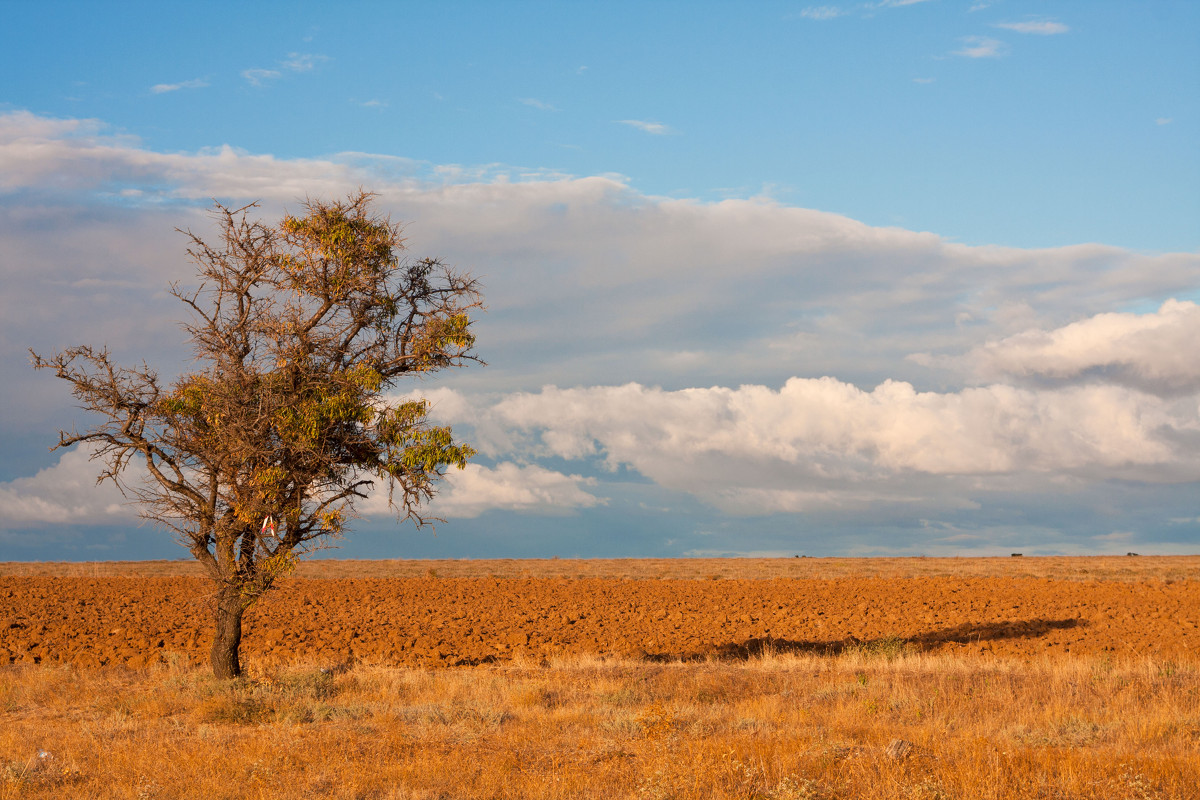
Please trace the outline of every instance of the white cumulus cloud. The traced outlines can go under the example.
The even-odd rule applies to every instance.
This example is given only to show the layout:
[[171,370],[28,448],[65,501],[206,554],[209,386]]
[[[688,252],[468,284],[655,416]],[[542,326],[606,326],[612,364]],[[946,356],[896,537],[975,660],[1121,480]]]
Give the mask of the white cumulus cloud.
[[[581,487],[597,485],[595,480],[575,475],[566,475],[534,464],[520,465],[506,460],[492,467],[471,463],[461,470],[453,468],[447,471],[445,479],[427,510],[429,515],[447,518],[474,518],[487,511],[502,510],[526,513],[558,515],[601,504],[603,500]],[[381,487],[375,490],[368,499],[359,504],[358,510],[365,516],[386,516],[396,514],[387,504],[386,490]]]
[[129,505],[118,489],[109,482],[97,485],[96,479],[101,470],[101,464],[90,460],[91,450],[84,448],[78,448],[64,452],[53,466],[38,471],[35,475],[0,483],[0,530],[48,524],[100,524],[137,517],[136,508]]
[[435,499],[431,507],[432,513],[452,518],[470,518],[492,509],[530,513],[560,514],[601,504],[602,500],[581,487],[597,485],[595,479],[563,474],[534,464],[521,465],[504,461],[491,468],[471,463],[463,470],[450,470],[446,477],[447,487]]
[[[54,465],[39,471],[34,475],[0,483],[0,530],[41,526],[46,524],[97,525],[138,518],[138,507],[109,482],[97,485],[96,478],[102,469],[100,464],[90,460],[90,449],[78,448],[64,453]],[[451,469],[427,511],[430,515],[451,518],[472,518],[490,510],[505,510],[526,513],[558,515],[601,504],[605,501],[583,488],[596,485],[595,479],[559,473],[534,464],[523,465],[503,461],[493,468],[469,463],[464,470]],[[357,510],[365,516],[388,516],[396,513],[387,504],[386,490],[378,489],[357,504]],[[126,474],[126,480],[137,481],[142,473],[135,462]]]
[[1177,393],[1200,391],[1200,306],[1192,302],[1171,299],[1153,313],[1103,313],[1051,330],[1030,330],[986,344],[972,351],[968,358],[983,375],[990,377],[1044,378],[1064,381],[1100,379],[1153,392]]
[[[1039,475],[1072,476],[1082,480],[1117,478],[1181,481],[1200,479],[1200,457],[1187,442],[1200,433],[1197,403],[1177,402],[1117,386],[1087,386],[1038,391],[998,385],[947,392],[920,392],[907,382],[887,381],[868,391],[829,377],[817,379],[792,378],[778,389],[755,385],[667,390],[634,384],[564,389],[549,386],[536,393],[515,393],[475,404],[444,404],[440,410],[463,415],[457,421],[475,425],[472,440],[489,452],[570,459],[602,458],[612,468],[628,466],[666,488],[684,491],[726,508],[789,510],[911,501],[946,491],[938,481],[1032,479]],[[961,484],[940,502],[962,506]]]

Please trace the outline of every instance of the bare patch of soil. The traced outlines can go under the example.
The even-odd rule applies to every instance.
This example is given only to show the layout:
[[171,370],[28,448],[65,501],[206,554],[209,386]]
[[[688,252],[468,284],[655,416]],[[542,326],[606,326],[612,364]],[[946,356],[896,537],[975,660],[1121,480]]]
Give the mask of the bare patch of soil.
[[[1200,580],[1101,580],[962,576],[723,579],[715,571],[710,578],[532,577],[468,577],[292,578],[247,614],[242,662],[344,661],[415,666],[463,665],[581,653],[609,654],[650,659],[747,658],[764,651],[826,653],[901,650],[1028,658],[1110,654],[1115,658],[1195,659],[1200,653]],[[81,666],[145,666],[166,659],[203,663],[211,635],[208,581],[194,577],[9,576],[0,576],[0,664],[69,662]],[[565,573],[584,562],[556,561]]]

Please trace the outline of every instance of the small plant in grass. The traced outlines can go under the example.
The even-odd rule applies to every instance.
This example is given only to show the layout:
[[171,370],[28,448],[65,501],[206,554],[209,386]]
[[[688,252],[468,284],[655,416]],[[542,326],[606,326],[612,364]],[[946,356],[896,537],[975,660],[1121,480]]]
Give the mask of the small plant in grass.
[[664,770],[660,769],[641,779],[636,790],[636,796],[645,800],[671,800],[677,796],[673,780]]
[[1121,776],[1120,780],[1129,795],[1137,800],[1155,800],[1160,796],[1159,792],[1155,789],[1145,777],[1138,773],[1133,773],[1126,771]]
[[137,800],[150,800],[161,796],[162,788],[154,779],[141,774],[134,789]]
[[230,692],[226,694],[215,694],[199,704],[197,710],[200,717],[205,722],[219,724],[250,725],[259,724],[270,720],[274,715],[275,709],[260,698],[245,695],[238,692]]
[[938,783],[932,780],[926,780],[909,788],[904,797],[914,800],[952,800],[952,796]]
[[641,728],[645,738],[653,740],[660,740],[673,734],[677,726],[677,718],[674,710],[668,707],[661,701],[656,701],[638,714],[636,719]]
[[893,661],[903,656],[911,654],[914,649],[911,643],[900,637],[890,636],[858,645],[851,651],[867,659],[879,659],[889,661]]
[[21,797],[23,787],[30,789],[60,787],[77,782],[81,777],[80,772],[72,765],[63,763],[52,753],[39,749],[24,761],[4,763],[0,770],[0,788],[7,787],[14,788]]
[[339,691],[334,671],[327,668],[321,668],[313,670],[276,676],[271,679],[273,684],[279,687],[286,694],[308,699],[317,699],[322,700],[334,697]]
[[725,753],[730,785],[735,797],[759,800],[823,800],[830,796],[824,786],[816,781],[790,774],[774,781],[768,777],[766,766],[762,763],[748,763],[734,757],[732,753]]

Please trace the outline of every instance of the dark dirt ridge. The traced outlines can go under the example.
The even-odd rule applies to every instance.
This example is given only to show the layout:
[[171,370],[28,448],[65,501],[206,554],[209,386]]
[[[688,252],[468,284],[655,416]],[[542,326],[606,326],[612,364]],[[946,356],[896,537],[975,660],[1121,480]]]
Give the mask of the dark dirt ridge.
[[[417,666],[453,666],[581,653],[653,659],[746,658],[765,650],[830,654],[860,646],[970,655],[1027,658],[1107,654],[1116,659],[1143,657],[1191,661],[1200,657],[1200,580],[1059,580],[1029,577],[979,577],[700,579],[433,577],[291,579],[247,613],[242,663],[359,662]],[[70,663],[84,667],[117,666],[144,667],[167,659],[196,664],[205,662],[211,630],[209,606],[212,584],[195,577],[26,577],[0,576],[0,663]]]

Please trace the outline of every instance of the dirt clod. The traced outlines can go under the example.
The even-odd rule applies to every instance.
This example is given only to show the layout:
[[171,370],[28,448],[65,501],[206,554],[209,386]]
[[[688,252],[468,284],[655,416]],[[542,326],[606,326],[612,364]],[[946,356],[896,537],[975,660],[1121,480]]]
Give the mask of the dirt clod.
[[893,739],[886,748],[885,752],[888,757],[894,760],[902,760],[908,756],[913,747],[912,743],[902,739]]

